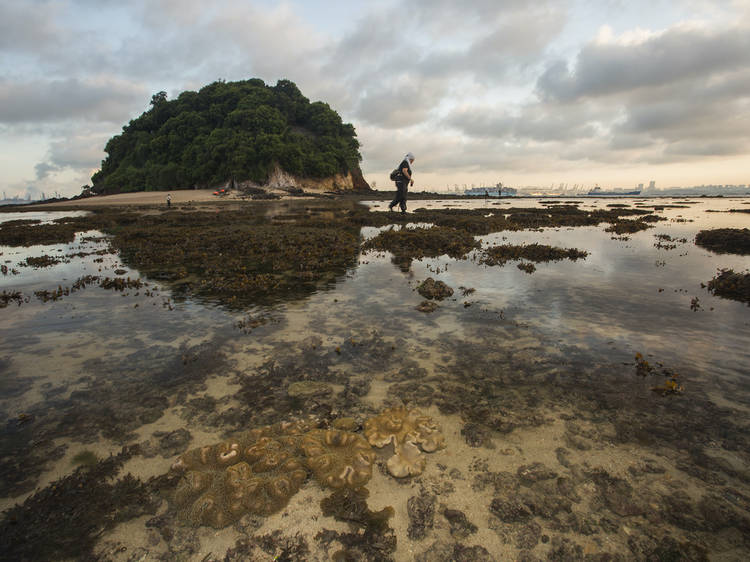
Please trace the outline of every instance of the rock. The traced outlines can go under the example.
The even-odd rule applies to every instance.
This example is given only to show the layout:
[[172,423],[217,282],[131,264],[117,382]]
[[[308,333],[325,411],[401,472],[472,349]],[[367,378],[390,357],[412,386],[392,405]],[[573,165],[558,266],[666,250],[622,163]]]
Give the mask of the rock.
[[561,447],[557,448],[555,452],[559,463],[564,467],[569,468],[571,464],[569,457],[571,452],[566,449]]
[[417,290],[421,296],[427,299],[442,300],[453,295],[454,290],[443,282],[441,281],[436,281],[430,277],[420,284]]
[[445,509],[443,512],[444,517],[447,519],[450,525],[450,532],[452,537],[458,539],[464,539],[478,530],[477,526],[470,522],[462,511],[449,509]]
[[588,440],[578,435],[575,435],[567,431],[564,436],[566,444],[571,448],[583,451],[591,450],[592,447]]
[[438,309],[439,305],[433,301],[422,301],[416,308],[418,311],[426,313],[431,313]]
[[605,504],[613,513],[622,516],[630,516],[639,515],[644,512],[643,508],[632,499],[633,491],[632,486],[624,480],[610,475],[602,470],[596,470],[587,474],[589,475],[596,485]]
[[538,544],[541,536],[541,526],[537,523],[531,520],[529,523],[523,526],[516,536],[516,547],[522,550],[531,550]]
[[430,547],[423,552],[419,554],[414,558],[415,562],[449,562],[453,560],[454,544],[448,541],[438,540],[433,543]]
[[563,538],[559,536],[553,536],[551,543],[551,550],[548,552],[547,559],[551,561],[560,562],[577,562],[584,559],[582,547],[566,538]]
[[290,398],[300,400],[307,400],[313,398],[320,398],[330,396],[333,391],[332,386],[324,382],[310,381],[299,381],[290,384],[287,390],[287,393]]
[[467,444],[472,447],[483,447],[492,448],[492,442],[490,436],[490,430],[485,426],[471,422],[465,424],[461,431],[461,435],[463,435]]
[[358,429],[359,425],[354,418],[348,417],[342,417],[334,420],[332,424],[333,428],[339,430],[352,432]]
[[661,474],[665,473],[665,469],[659,465],[654,461],[650,459],[645,459],[637,464],[629,466],[628,471],[634,476],[639,476],[647,474]]
[[550,479],[557,477],[557,473],[549,469],[541,463],[534,463],[530,465],[525,465],[518,468],[517,474],[522,481],[527,484]]
[[563,497],[547,491],[540,493],[528,489],[521,492],[519,499],[533,514],[546,519],[550,519],[560,512],[570,512],[572,507],[571,501]]
[[492,500],[489,508],[492,513],[505,523],[514,523],[526,521],[531,518],[532,514],[528,507],[516,499],[506,499],[496,498]]
[[485,548],[479,545],[476,545],[471,547],[465,546],[457,542],[454,546],[454,551],[452,560],[456,562],[492,562],[495,560]]
[[434,495],[428,494],[422,494],[418,496],[412,496],[407,503],[407,510],[409,518],[408,533],[409,538],[413,540],[420,540],[424,538],[432,528],[434,524],[435,505],[436,499]]
[[152,438],[140,444],[140,450],[142,455],[146,458],[151,458],[160,455],[164,458],[170,458],[182,453],[186,450],[192,438],[190,433],[186,428],[182,428],[169,432],[165,432],[157,431],[152,434]]
[[576,503],[578,503],[582,500],[575,490],[575,485],[574,481],[570,478],[566,477],[559,477],[556,482],[557,486],[557,489],[561,495],[567,498]]

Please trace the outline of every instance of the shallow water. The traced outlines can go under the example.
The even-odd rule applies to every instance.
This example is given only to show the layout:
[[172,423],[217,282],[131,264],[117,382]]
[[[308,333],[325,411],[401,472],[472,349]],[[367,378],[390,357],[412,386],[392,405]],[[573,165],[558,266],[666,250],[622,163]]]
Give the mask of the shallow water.
[[[358,264],[331,284],[305,298],[235,311],[189,299],[174,299],[166,285],[149,280],[146,287],[117,292],[93,286],[44,304],[35,298],[0,310],[0,412],[6,422],[0,450],[3,460],[2,510],[73,470],[73,456],[86,449],[104,457],[137,442],[148,452],[129,459],[124,469],[143,479],[165,473],[181,451],[219,441],[232,432],[311,413],[327,419],[350,416],[360,421],[403,400],[420,407],[442,425],[448,448],[428,455],[424,475],[399,482],[377,467],[369,485],[371,510],[393,505],[396,560],[446,559],[480,545],[495,559],[514,557],[565,559],[609,553],[627,559],[666,555],[692,559],[743,560],[750,551],[750,482],[748,442],[750,307],[713,296],[703,287],[720,268],[749,269],[749,257],[709,252],[693,244],[701,228],[750,228],[749,213],[706,212],[743,208],[744,199],[648,200],[582,199],[581,208],[603,208],[610,203],[683,206],[655,211],[666,219],[624,241],[604,231],[604,226],[498,233],[480,237],[483,244],[535,242],[590,252],[585,260],[542,263],[529,275],[510,262],[501,267],[443,257],[416,261],[404,272],[383,252],[360,254]],[[101,535],[94,552],[101,559],[222,559],[239,538],[275,535],[278,546],[256,547],[252,557],[271,560],[282,553],[284,536],[306,541],[306,559],[327,559],[342,546],[314,538],[323,529],[345,531],[348,525],[320,514],[319,500],[328,494],[310,480],[280,514],[242,521],[222,530],[181,528],[172,518],[167,533],[144,514]],[[0,276],[0,291],[52,290],[85,275],[140,275],[111,254],[67,258],[67,262],[38,270],[20,265],[29,256],[91,253],[108,245],[90,231],[69,245],[0,248],[0,261],[16,272]],[[431,314],[419,312],[416,285],[429,276],[442,280],[457,291]],[[502,212],[503,206],[543,207],[549,200],[410,202],[410,208],[485,207],[489,213]],[[285,388],[299,379],[327,382],[334,394],[301,402],[289,400]],[[677,373],[685,392],[664,397],[650,388],[665,382],[664,372]],[[453,529],[444,509],[461,511],[476,529],[462,532]],[[191,438],[166,449],[160,437],[184,427]],[[641,353],[662,374],[636,375],[635,353]],[[424,517],[408,507],[410,497],[433,507],[434,517]],[[656,247],[658,233],[685,240],[672,249]],[[523,477],[533,463],[540,463],[555,476]],[[517,518],[502,506],[518,500],[526,506]],[[266,320],[254,329],[237,327],[246,318]],[[0,219],[46,218],[9,213]],[[384,210],[388,202],[371,202],[373,209]],[[374,236],[378,229],[364,228],[363,238]],[[458,287],[476,289],[463,297]]]

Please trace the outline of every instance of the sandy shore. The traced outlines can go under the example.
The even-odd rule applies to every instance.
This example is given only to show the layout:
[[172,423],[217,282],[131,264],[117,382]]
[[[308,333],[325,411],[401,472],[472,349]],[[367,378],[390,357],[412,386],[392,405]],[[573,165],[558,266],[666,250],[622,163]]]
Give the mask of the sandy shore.
[[184,204],[206,202],[212,202],[241,199],[237,191],[231,192],[221,197],[213,195],[214,190],[208,189],[198,190],[152,191],[144,192],[136,192],[98,196],[78,200],[53,202],[26,206],[25,209],[32,208],[81,207],[93,207],[127,205],[166,205],[167,194],[171,194],[172,204]]

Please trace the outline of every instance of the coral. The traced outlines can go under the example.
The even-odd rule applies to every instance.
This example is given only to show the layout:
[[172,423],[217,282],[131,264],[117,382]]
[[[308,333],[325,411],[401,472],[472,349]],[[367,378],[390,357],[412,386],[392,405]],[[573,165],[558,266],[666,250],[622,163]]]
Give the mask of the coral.
[[397,478],[421,474],[424,469],[426,461],[420,452],[420,448],[426,452],[433,452],[445,446],[444,437],[436,423],[428,416],[423,415],[418,409],[409,410],[402,406],[388,409],[378,416],[368,419],[365,423],[365,436],[371,445],[381,448],[393,442],[395,454],[387,462],[388,471]]
[[415,442],[407,440],[405,443],[395,446],[396,453],[387,462],[387,468],[392,476],[399,478],[418,475],[423,472],[426,464],[426,460],[420,451],[418,446]]
[[359,435],[345,431],[335,430],[318,430],[308,433],[304,438],[301,445],[307,459],[307,463],[320,483],[335,489],[346,487],[360,487],[367,483],[372,475],[372,465],[376,456],[367,441]]
[[426,452],[433,452],[445,446],[444,437],[436,423],[428,416],[424,415],[417,409],[409,410],[402,406],[387,409],[376,417],[368,419],[365,423],[365,436],[371,445],[382,448],[392,441],[396,444],[403,444],[407,439],[420,445],[421,449]]
[[[209,525],[215,528],[225,527],[246,513],[269,515],[285,507],[290,499],[298,490],[307,477],[307,471],[295,454],[297,448],[296,431],[306,426],[302,423],[268,426],[241,434],[241,438],[189,451],[182,455],[173,465],[173,469],[185,471],[175,491],[173,498],[181,518],[195,525]],[[268,435],[276,433],[278,440]]]

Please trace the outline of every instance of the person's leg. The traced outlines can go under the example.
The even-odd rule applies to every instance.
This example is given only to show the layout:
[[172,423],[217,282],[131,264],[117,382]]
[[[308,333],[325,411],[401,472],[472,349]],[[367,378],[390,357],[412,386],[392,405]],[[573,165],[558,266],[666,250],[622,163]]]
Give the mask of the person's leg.
[[399,205],[401,190],[401,185],[397,181],[396,186],[396,193],[394,198],[388,207],[390,212],[391,211],[392,211],[394,206],[395,207],[398,203]]
[[397,182],[396,185],[397,189],[396,194],[393,200],[389,206],[389,210],[392,210],[396,205],[400,205],[402,200],[404,187],[401,183]]
[[401,194],[401,199],[400,204],[401,212],[404,213],[406,212],[407,187],[407,184],[404,184],[403,187]]

